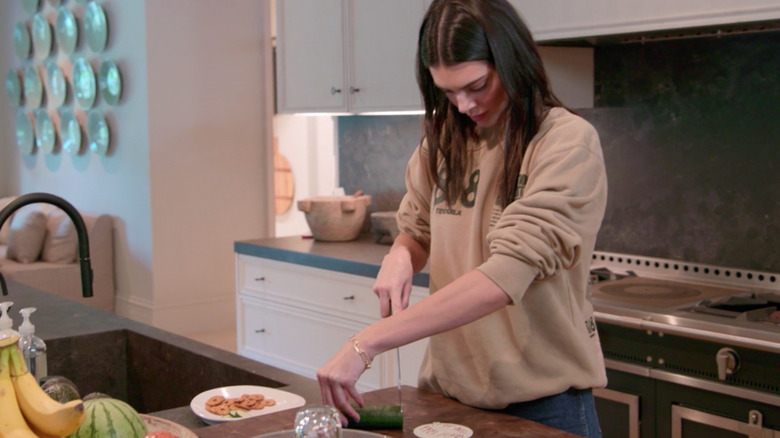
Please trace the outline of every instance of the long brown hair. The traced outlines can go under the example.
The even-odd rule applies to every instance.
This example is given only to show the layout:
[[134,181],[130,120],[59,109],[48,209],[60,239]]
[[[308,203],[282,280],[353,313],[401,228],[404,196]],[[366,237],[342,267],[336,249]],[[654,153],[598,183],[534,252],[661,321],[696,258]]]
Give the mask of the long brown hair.
[[504,165],[500,198],[504,207],[514,199],[521,162],[527,146],[538,130],[545,113],[551,107],[563,105],[552,92],[532,35],[514,8],[505,0],[434,0],[425,15],[419,33],[417,63],[417,79],[425,103],[424,132],[430,150],[428,165],[429,176],[444,193],[447,204],[452,205],[464,187],[469,161],[468,141],[477,141],[476,124],[467,116],[458,112],[440,89],[435,86],[429,68],[438,65],[452,65],[468,61],[485,61],[493,65],[509,100],[505,122]]

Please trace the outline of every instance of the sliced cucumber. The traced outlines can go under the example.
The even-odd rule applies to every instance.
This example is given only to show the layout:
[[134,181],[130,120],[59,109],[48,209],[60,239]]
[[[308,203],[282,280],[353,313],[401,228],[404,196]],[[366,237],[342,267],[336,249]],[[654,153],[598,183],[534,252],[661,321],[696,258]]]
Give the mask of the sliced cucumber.
[[355,408],[360,416],[360,421],[358,422],[351,418],[348,418],[349,422],[347,427],[357,429],[403,429],[403,413],[401,405],[367,405],[361,408]]

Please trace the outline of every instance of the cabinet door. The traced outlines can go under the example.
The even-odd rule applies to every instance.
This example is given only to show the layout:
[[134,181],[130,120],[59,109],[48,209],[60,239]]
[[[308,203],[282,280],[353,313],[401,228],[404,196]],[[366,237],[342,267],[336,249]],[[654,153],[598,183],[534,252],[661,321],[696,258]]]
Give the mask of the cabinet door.
[[351,110],[355,112],[418,110],[422,110],[422,102],[416,79],[415,69],[416,49],[419,27],[425,12],[427,0],[354,0],[349,2],[349,21],[350,25],[349,44],[351,50],[350,89]]
[[[239,354],[259,361],[316,380],[316,371],[336,353],[351,335],[362,329],[364,325],[323,313],[240,295],[239,332]],[[363,374],[356,385],[357,389],[362,392],[381,389],[382,366],[374,366]]]
[[281,113],[324,111],[343,111],[347,109],[346,98],[347,76],[345,71],[344,28],[342,0],[277,0],[276,76],[277,84],[277,111]]

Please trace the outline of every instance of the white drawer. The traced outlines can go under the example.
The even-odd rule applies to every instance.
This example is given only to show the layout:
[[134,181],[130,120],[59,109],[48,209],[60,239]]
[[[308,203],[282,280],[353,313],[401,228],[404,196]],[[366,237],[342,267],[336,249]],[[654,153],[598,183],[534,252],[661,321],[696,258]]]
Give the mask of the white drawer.
[[374,278],[365,277],[264,259],[248,258],[241,261],[242,268],[239,279],[242,286],[241,292],[252,295],[257,292],[256,296],[306,308],[313,311],[329,313],[357,318],[363,322],[368,318],[372,320],[379,318],[379,302],[372,290]]
[[[240,310],[241,309],[239,329],[239,351],[242,355],[254,358],[270,365],[279,367],[312,378],[316,378],[316,370],[325,364],[352,335],[362,329],[364,325],[279,304],[241,296]],[[357,388],[362,391],[380,389],[382,367],[373,367],[362,374]]]

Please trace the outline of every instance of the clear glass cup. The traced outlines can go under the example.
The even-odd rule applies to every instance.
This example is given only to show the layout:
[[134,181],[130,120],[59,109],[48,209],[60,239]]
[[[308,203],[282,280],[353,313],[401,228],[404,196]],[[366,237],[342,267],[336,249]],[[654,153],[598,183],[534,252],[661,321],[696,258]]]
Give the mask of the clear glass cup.
[[315,405],[299,410],[296,414],[294,430],[296,438],[342,438],[342,430],[340,414],[338,410],[328,405]]

